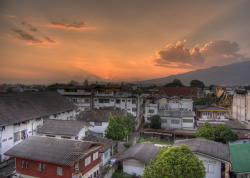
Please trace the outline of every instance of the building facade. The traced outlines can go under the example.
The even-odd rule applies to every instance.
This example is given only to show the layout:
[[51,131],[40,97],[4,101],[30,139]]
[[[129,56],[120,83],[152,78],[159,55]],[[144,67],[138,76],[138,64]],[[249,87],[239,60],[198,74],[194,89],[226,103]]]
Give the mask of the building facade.
[[240,121],[250,121],[250,92],[246,90],[235,90],[235,92],[233,96],[233,105],[232,109],[233,113],[233,118],[234,118]]
[[14,146],[21,142],[30,136],[36,135],[38,130],[42,126],[44,121],[50,119],[57,119],[66,120],[75,119],[76,108],[73,104],[63,97],[57,93],[53,92],[34,92],[30,93],[0,93],[0,129],[1,133],[0,138],[0,162],[8,159],[8,156],[5,156],[4,153]]
[[31,136],[31,137],[6,152],[6,155],[10,156],[15,157],[16,163],[16,171],[19,176],[24,177],[46,177],[50,178],[55,177],[62,177],[66,178],[73,177],[81,178],[96,177],[99,175],[99,161],[100,159],[99,150],[103,145],[103,144],[73,140],[52,138],[47,137],[35,136]]

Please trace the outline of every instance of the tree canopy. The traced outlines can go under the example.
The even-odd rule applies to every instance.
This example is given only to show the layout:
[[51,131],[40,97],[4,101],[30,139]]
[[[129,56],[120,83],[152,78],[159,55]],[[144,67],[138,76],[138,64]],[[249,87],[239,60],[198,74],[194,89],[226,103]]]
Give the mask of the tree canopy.
[[112,117],[109,119],[109,123],[107,128],[105,131],[105,137],[110,138],[108,139],[118,140],[122,140],[128,136],[129,136],[132,134],[135,124],[135,118],[132,114],[128,113],[125,117],[119,116],[121,115],[116,115]]
[[221,124],[218,124],[215,129],[213,128],[209,122],[205,122],[205,125],[200,127],[198,127],[197,131],[196,136],[199,137],[205,138],[210,140],[214,140],[218,142],[222,142],[235,141],[238,139],[238,135],[225,125]]
[[204,165],[203,164],[196,155],[194,155],[190,149],[185,145],[180,146],[182,147],[173,147],[169,148],[165,151],[163,153],[159,154],[158,155],[155,162],[151,161],[150,165],[146,167],[143,174],[143,178],[166,178],[164,177],[173,178],[185,178],[189,177],[196,178],[204,178],[206,174]]
[[170,83],[166,84],[165,87],[178,87],[176,86],[180,87],[184,87],[184,86],[180,80],[179,79],[175,79]]
[[223,141],[223,138],[221,138],[221,133],[230,129],[225,125],[223,124],[218,124],[215,129],[215,141]]
[[190,86],[193,87],[202,88],[202,90],[205,86],[203,82],[199,80],[193,80],[190,82]]
[[159,115],[154,115],[149,118],[151,122],[150,123],[150,128],[155,129],[161,129],[161,120]]
[[196,134],[196,137],[200,137],[205,138],[211,140],[215,140],[215,133],[214,129],[210,123],[209,122],[205,122],[205,125],[203,126],[198,127]]
[[221,140],[222,138],[225,142],[234,141],[238,140],[238,135],[230,129],[229,129],[225,131],[224,131],[220,134]]

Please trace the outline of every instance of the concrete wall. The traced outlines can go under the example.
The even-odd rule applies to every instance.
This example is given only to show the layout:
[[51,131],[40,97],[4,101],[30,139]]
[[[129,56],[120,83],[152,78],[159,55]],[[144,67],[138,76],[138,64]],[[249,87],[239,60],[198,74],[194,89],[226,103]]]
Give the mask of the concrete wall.
[[[141,176],[143,175],[143,172],[145,168],[145,165],[139,161],[135,159],[126,159],[128,160],[124,160],[123,163],[123,170],[126,174],[127,173],[131,175],[135,174]],[[134,166],[135,165],[137,166]]]

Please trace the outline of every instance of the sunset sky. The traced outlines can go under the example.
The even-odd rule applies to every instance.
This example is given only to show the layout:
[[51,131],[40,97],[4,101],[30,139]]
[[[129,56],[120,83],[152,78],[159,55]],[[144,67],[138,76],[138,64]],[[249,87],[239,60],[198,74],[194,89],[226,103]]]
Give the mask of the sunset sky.
[[72,80],[84,81],[86,79],[92,80],[109,79],[113,81],[133,81],[157,78],[213,66],[220,66],[242,61],[250,60],[250,1],[244,0],[176,0],[96,0],[0,0],[0,83],[39,83],[68,82]]

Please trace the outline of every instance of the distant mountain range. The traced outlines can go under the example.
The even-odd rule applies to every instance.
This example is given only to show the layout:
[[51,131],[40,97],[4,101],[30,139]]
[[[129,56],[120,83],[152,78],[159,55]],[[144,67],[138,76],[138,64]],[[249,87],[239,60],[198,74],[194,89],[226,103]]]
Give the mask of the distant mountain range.
[[141,84],[147,84],[164,85],[171,82],[175,79],[177,79],[181,80],[183,84],[188,85],[189,85],[191,81],[195,79],[200,80],[206,85],[214,84],[229,85],[250,85],[250,61],[246,61],[248,62],[241,62],[228,65],[224,66],[215,66],[210,68],[204,69],[200,69],[198,70],[185,73],[156,79],[148,80],[136,82],[136,83]]

